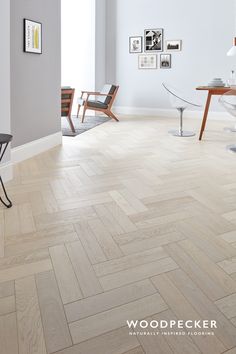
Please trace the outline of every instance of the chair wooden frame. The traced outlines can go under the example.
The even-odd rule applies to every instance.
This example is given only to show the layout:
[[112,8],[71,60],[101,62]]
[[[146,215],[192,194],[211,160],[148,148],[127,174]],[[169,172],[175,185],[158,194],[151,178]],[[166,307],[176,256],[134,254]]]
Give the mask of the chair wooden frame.
[[[80,99],[83,100],[84,93],[85,94],[87,94],[87,96],[83,104],[84,108],[82,118],[82,123],[84,122],[86,110],[100,111],[101,112],[118,122],[120,121],[118,119],[111,110],[113,104],[117,94],[119,87],[120,86],[116,86],[116,88],[113,94],[103,94],[99,92],[83,91],[81,91],[81,95]],[[111,99],[108,105],[107,104],[107,108],[102,108],[92,107],[88,105],[88,103],[90,96],[104,96],[111,97]],[[81,107],[81,104],[78,104],[77,118],[79,116],[79,112]]]
[[[75,128],[71,118],[72,112],[73,103],[75,91],[75,89],[63,89],[62,87],[61,92],[61,112],[63,112],[67,114],[66,117],[67,118],[71,129],[74,134],[75,132]],[[62,98],[63,95],[70,95],[70,98]],[[62,107],[63,104],[68,104],[68,107]]]

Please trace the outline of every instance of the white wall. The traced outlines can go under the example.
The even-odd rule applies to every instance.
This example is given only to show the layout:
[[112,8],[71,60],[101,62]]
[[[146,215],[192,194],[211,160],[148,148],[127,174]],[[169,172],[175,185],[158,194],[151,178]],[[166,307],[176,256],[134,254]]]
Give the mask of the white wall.
[[70,86],[76,89],[76,97],[80,95],[80,90],[95,90],[95,0],[62,0],[62,86]]
[[[232,44],[232,39],[235,34],[235,21],[234,0],[200,0],[196,1],[176,0],[163,1],[159,0],[108,0],[107,8],[109,12],[107,16],[108,20],[107,27],[107,78],[115,80],[120,86],[120,90],[116,105],[123,107],[142,107],[166,109],[170,108],[168,97],[161,87],[161,82],[167,82],[194,94],[196,86],[206,84],[214,77],[221,77],[225,79],[229,77],[230,70],[236,67],[236,58],[227,58],[226,53]],[[129,54],[128,44],[130,35],[144,35],[144,28],[164,28],[164,39],[183,39],[183,51],[179,53],[173,53],[171,70],[160,69],[156,70],[138,70],[138,54]],[[213,103],[213,110],[221,110],[216,98]],[[198,93],[204,104],[205,94]]]
[[[0,108],[1,106],[0,115],[0,133],[10,133],[10,4],[9,0],[1,0],[0,7],[0,60]],[[5,156],[4,162],[9,161],[10,157],[10,149],[9,149]]]
[[95,14],[96,12],[95,23],[95,90],[100,91],[103,86],[106,82],[106,26],[106,0],[96,0],[96,9]]

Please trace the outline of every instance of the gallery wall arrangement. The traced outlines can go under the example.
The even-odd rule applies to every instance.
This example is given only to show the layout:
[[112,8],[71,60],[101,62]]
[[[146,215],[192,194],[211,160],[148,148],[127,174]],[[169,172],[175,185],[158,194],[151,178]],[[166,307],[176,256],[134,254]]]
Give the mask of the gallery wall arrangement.
[[[164,30],[160,28],[158,29],[144,29],[144,38],[141,36],[133,36],[129,37],[129,50],[130,54],[139,54],[138,59],[138,69],[157,69],[158,67],[161,69],[171,69],[172,65],[172,54],[167,52],[178,52],[182,51],[182,40],[166,40],[164,43]],[[158,59],[158,52],[161,53]]]

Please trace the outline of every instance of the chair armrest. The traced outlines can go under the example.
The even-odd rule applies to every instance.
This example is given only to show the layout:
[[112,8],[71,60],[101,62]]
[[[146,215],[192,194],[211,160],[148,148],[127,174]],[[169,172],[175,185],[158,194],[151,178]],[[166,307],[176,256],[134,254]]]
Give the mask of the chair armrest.
[[99,92],[85,91],[81,91],[82,94],[87,93],[85,94],[96,95],[100,95],[100,93]]
[[112,97],[114,95],[112,94],[108,94],[110,93],[106,94],[105,94],[98,92],[83,91],[81,91],[82,95],[85,93],[88,95],[103,96],[108,96]]

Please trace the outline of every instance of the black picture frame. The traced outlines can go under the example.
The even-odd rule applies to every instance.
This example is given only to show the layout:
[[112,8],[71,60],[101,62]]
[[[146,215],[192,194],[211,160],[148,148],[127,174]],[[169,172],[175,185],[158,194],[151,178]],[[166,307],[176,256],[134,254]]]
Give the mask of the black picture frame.
[[42,46],[42,23],[34,20],[28,19],[25,18],[23,22],[23,34],[24,38],[23,49],[25,53],[37,54],[41,55],[43,53]]
[[[143,37],[141,36],[130,36],[129,39],[129,53],[131,54],[142,53],[143,51]],[[135,39],[140,41],[140,44],[137,50],[132,50],[132,41],[135,40]]]
[[159,28],[155,29],[145,29],[144,32],[144,51],[148,53],[155,52],[163,52],[163,43],[164,29],[162,28]]

